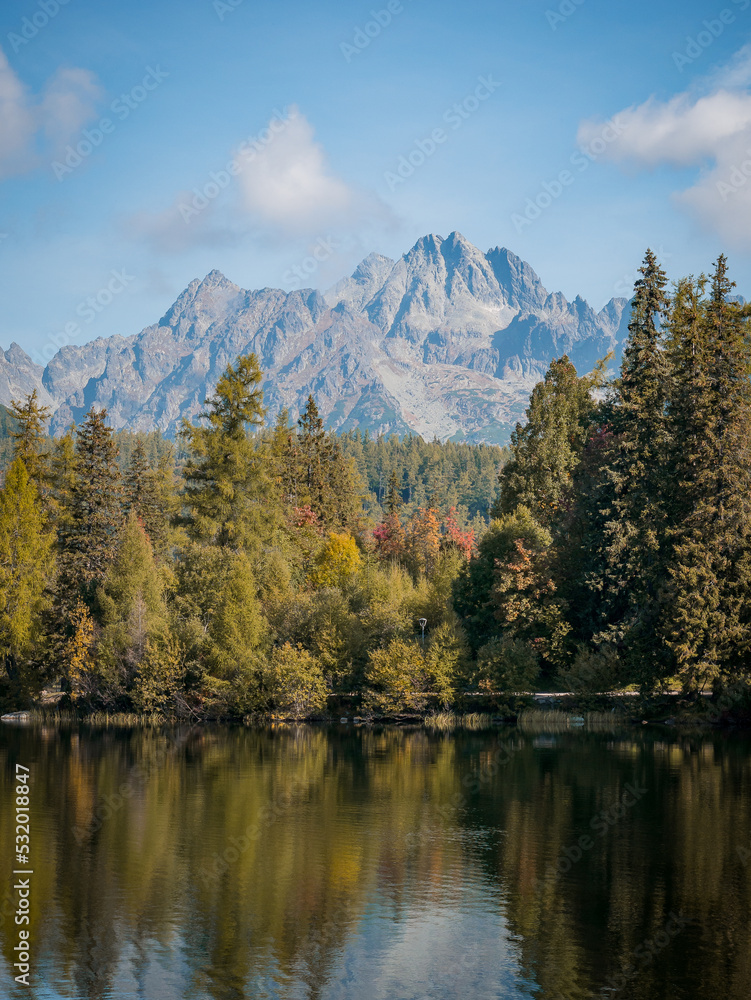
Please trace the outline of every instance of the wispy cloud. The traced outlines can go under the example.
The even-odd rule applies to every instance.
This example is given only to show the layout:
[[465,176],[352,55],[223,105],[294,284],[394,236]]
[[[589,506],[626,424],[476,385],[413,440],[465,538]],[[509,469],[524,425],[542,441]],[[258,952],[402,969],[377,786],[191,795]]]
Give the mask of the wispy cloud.
[[0,48],[0,179],[27,172],[36,168],[43,162],[42,154],[55,155],[80,131],[81,127],[94,118],[102,92],[95,76],[87,70],[78,68],[60,68],[47,83],[42,93],[35,95],[26,87],[10,65],[4,53]]
[[[674,195],[676,204],[691,213],[704,228],[717,234],[736,249],[751,250],[751,96],[751,47],[747,46],[738,52],[730,63],[693,88],[662,102],[652,97],[641,104],[621,110],[616,117],[625,126],[618,138],[608,146],[602,157],[627,167],[652,169],[665,165],[681,169],[697,167],[696,183]],[[597,120],[581,122],[577,140],[584,145],[603,125]]]
[[243,167],[240,177],[241,202],[245,210],[259,223],[274,233],[296,237],[310,237],[326,228],[352,227],[383,214],[384,206],[377,198],[355,189],[332,172],[324,148],[315,140],[313,128],[302,113],[296,112],[290,116],[284,129],[259,151],[251,149],[239,154]]
[[355,232],[392,225],[390,210],[377,196],[351,186],[334,172],[323,147],[315,138],[313,126],[295,106],[284,113],[276,113],[266,128],[237,146],[227,161],[221,162],[190,191],[181,191],[166,209],[153,213],[140,213],[131,217],[127,224],[131,236],[144,239],[162,251],[179,252],[197,246],[214,246],[232,244],[250,237],[261,243],[283,246],[302,244],[331,233],[350,238]]

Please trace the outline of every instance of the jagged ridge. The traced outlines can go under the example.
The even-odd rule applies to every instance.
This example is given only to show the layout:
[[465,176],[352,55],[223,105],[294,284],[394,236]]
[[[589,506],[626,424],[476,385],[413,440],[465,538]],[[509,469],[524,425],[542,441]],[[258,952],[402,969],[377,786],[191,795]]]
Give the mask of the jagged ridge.
[[113,426],[144,430],[158,427],[172,435],[182,419],[195,417],[225,366],[239,354],[255,350],[265,374],[265,397],[272,417],[284,404],[296,414],[312,391],[330,428],[367,428],[372,432],[415,432],[429,438],[503,442],[523,412],[529,392],[553,358],[567,352],[580,370],[588,370],[611,349],[618,357],[627,331],[626,299],[614,298],[598,314],[579,296],[570,304],[561,293],[549,294],[532,268],[509,250],[497,247],[484,254],[455,231],[447,238],[427,235],[397,261],[374,253],[325,294],[310,289],[288,292],[277,289],[243,290],[216,271],[190,284],[159,322],[130,337],[115,336],[61,349],[43,370],[16,343],[0,355],[0,403],[36,389],[53,412],[52,427],[57,432],[81,417],[92,404],[107,407]]

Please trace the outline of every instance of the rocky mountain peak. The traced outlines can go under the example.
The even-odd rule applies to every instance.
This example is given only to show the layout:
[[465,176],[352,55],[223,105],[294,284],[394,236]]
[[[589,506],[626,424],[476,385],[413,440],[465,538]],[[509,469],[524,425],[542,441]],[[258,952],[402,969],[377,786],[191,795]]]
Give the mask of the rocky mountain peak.
[[566,351],[580,370],[587,370],[611,349],[617,356],[626,334],[626,300],[614,299],[598,314],[579,296],[570,304],[561,293],[548,294],[532,267],[505,247],[483,252],[456,231],[447,236],[425,235],[397,261],[377,253],[368,254],[353,272],[323,294],[315,290],[242,289],[217,270],[191,282],[157,324],[129,337],[101,338],[86,345],[64,347],[42,371],[16,343],[0,355],[0,401],[6,404],[37,387],[44,403],[51,407],[56,432],[82,417],[91,404],[107,407],[113,426],[145,430],[157,427],[172,435],[183,417],[195,417],[223,371],[240,353],[255,352],[265,373],[264,393],[271,420],[282,405],[296,415],[312,391],[330,428],[368,428],[372,433],[413,431],[431,437],[504,442],[526,405],[529,393],[553,359]]

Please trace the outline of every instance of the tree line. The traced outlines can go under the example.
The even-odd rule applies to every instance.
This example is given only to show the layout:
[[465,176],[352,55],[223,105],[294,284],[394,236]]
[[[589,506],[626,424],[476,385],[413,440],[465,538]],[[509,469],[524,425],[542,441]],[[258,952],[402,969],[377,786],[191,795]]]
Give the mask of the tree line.
[[[723,256],[710,276],[681,280],[671,294],[655,256],[648,251],[635,287],[631,320],[619,375],[607,383],[607,359],[581,377],[566,356],[556,360],[531,395],[525,424],[517,424],[509,450],[333,434],[325,429],[312,395],[296,424],[285,410],[266,428],[259,364],[252,353],[229,365],[196,423],[185,422],[174,445],[157,435],[114,435],[104,411],[92,407],[80,425],[51,443],[46,431],[47,412],[34,393],[12,406],[12,457],[0,498],[0,693],[6,704],[21,704],[58,676],[72,703],[85,707],[217,718],[268,712],[301,718],[325,711],[330,694],[358,695],[358,710],[389,714],[458,704],[464,692],[507,694],[543,684],[586,693],[635,687],[649,694],[677,685],[689,694],[747,684],[751,621],[751,358],[749,309],[734,296]],[[489,527],[482,515],[491,472],[497,483]]]
[[541,672],[576,690],[606,691],[631,685],[649,693],[677,686],[689,694],[748,684],[751,625],[751,310],[734,295],[724,255],[718,259],[711,275],[682,279],[668,295],[666,276],[652,252],[647,252],[635,289],[628,337],[618,377],[605,386],[603,366],[580,378],[567,357],[556,360],[532,394],[525,425],[518,425],[512,437],[510,459],[502,471],[494,523],[481,541],[479,554],[456,584],[456,608],[478,653],[497,658],[496,683],[527,681]]
[[[174,446],[157,435],[114,434],[104,411],[92,407],[80,424],[52,442],[46,432],[48,413],[34,393],[12,405],[10,462],[0,496],[0,695],[6,705],[27,703],[49,682],[60,678],[68,699],[84,709],[133,710],[191,717],[228,717],[258,712],[300,717],[325,711],[330,693],[362,692],[366,709],[423,708],[430,695],[448,705],[465,678],[469,662],[463,632],[451,605],[451,583],[472,552],[477,529],[468,524],[468,507],[447,506],[434,492],[420,503],[424,490],[405,503],[403,469],[394,461],[384,517],[360,474],[353,448],[362,454],[382,447],[357,434],[344,441],[325,429],[312,395],[295,425],[285,410],[266,428],[258,360],[251,353],[228,367],[196,423],[185,422]],[[428,637],[417,639],[421,617],[429,621]],[[400,452],[413,457],[420,449],[409,441]],[[427,473],[413,468],[413,487]],[[423,449],[435,457],[437,445]]]

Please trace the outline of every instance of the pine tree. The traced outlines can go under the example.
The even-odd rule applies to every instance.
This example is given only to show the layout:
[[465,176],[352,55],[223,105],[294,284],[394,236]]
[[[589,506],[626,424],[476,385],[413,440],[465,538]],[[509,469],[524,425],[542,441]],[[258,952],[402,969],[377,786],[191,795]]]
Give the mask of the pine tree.
[[388,514],[392,515],[398,512],[403,503],[400,481],[395,469],[392,469],[388,482],[385,506]]
[[166,545],[168,528],[169,504],[164,485],[166,469],[154,470],[147,459],[143,443],[139,440],[133,450],[129,464],[124,476],[123,491],[123,507],[125,515],[134,515],[144,527],[156,554],[161,556]]
[[726,259],[722,255],[716,263],[708,298],[703,298],[704,282],[685,281],[679,286],[672,315],[669,349],[674,372],[669,403],[672,450],[671,472],[678,487],[671,509],[673,547],[670,598],[663,613],[662,628],[667,644],[675,655],[683,685],[689,691],[722,684],[743,673],[751,642],[751,359],[747,311],[729,298],[734,284],[728,280]]
[[11,400],[11,407],[17,428],[10,433],[14,442],[14,457],[22,459],[29,477],[39,489],[43,489],[47,484],[49,478],[48,455],[48,437],[46,433],[45,426],[50,414],[49,408],[40,406],[38,402],[37,390],[35,389],[22,402]]
[[238,357],[236,364],[228,366],[217,384],[214,395],[205,401],[207,409],[201,414],[202,427],[183,422],[182,436],[190,455],[183,470],[187,511],[185,520],[191,537],[196,540],[231,548],[257,546],[273,533],[274,510],[270,460],[264,448],[251,435],[250,430],[261,425],[265,414],[261,387],[262,375],[255,354]]
[[48,529],[45,516],[40,507],[38,490],[28,475],[23,461],[16,457],[8,471],[4,486],[0,493],[0,657],[9,676],[18,683],[26,675],[22,686],[27,689],[35,687],[28,669],[41,644],[40,620],[48,602],[47,589],[53,570],[53,555],[54,533]]
[[511,459],[502,469],[499,477],[500,493],[492,512],[495,518],[511,512],[520,504],[529,508],[540,523],[549,526],[555,522],[559,509],[566,504],[570,495],[571,479],[586,442],[595,404],[590,391],[603,383],[606,361],[600,362],[592,374],[580,378],[566,355],[552,363],[543,382],[537,384],[532,393],[525,426],[518,423],[511,440]]
[[121,502],[121,480],[111,428],[106,425],[107,410],[98,411],[91,407],[77,433],[74,470],[59,529],[60,553],[60,577],[58,583],[59,610],[63,620],[73,610],[79,594],[92,611],[95,607],[96,593],[115,555],[119,534],[123,521]]
[[345,528],[351,531],[357,531],[362,508],[361,500],[362,486],[352,461],[343,452],[338,440],[326,431],[313,396],[309,395],[305,409],[299,419],[295,453],[298,465],[296,507],[309,506],[316,514],[323,525],[330,528]]
[[671,359],[664,345],[664,321],[668,315],[669,301],[665,293],[667,279],[654,254],[648,249],[635,286],[628,340],[624,350],[619,378],[613,384],[602,416],[613,436],[608,466],[603,468],[612,498],[611,515],[604,527],[603,576],[591,581],[604,598],[602,639],[618,644],[633,667],[632,677],[648,687],[670,667],[655,631],[667,576],[667,496],[672,484],[667,476],[669,437],[667,412],[668,392],[671,379]]

